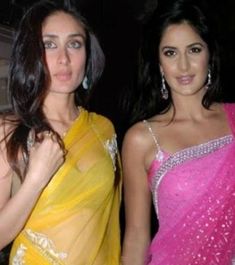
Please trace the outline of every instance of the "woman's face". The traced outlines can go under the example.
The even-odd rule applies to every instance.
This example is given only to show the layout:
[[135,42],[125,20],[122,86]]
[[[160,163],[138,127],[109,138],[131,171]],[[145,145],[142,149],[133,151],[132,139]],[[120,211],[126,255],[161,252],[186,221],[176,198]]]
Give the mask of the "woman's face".
[[177,94],[186,96],[193,95],[197,93],[205,94],[205,84],[208,72],[209,53],[207,45],[196,32],[193,27],[186,23],[182,23],[180,24],[173,24],[167,27],[163,34],[159,48],[160,68],[168,84],[171,89],[172,97]]
[[46,18],[42,26],[42,35],[45,51],[45,58],[50,78],[49,86],[48,88],[50,92],[61,93],[72,93],[81,83],[84,77],[86,62],[86,35],[83,26],[72,16],[63,12],[56,12]]

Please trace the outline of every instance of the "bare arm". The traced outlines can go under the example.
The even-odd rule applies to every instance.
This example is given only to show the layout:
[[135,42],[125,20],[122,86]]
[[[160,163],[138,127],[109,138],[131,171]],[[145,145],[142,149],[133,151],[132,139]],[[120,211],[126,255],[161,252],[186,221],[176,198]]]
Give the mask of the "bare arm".
[[122,151],[122,157],[124,180],[124,197],[125,209],[126,223],[122,255],[122,265],[143,265],[150,239],[150,219],[151,199],[151,195],[148,187],[146,170],[145,165],[145,159],[146,149],[145,140],[140,129],[136,125],[127,132],[124,141]]
[[58,144],[49,137],[47,135],[42,142],[35,145],[30,152],[30,156],[29,169],[24,181],[15,195],[11,197],[12,173],[9,165],[6,159],[6,150],[4,144],[1,144],[0,157],[0,169],[1,167],[0,183],[0,250],[12,241],[23,228],[42,191],[48,182],[63,162],[63,153]]

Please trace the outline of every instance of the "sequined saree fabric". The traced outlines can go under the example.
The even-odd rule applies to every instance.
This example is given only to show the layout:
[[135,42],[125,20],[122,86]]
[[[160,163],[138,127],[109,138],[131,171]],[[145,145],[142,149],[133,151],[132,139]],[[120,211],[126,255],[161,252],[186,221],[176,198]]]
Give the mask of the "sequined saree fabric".
[[15,240],[12,248],[10,262],[11,265],[45,265],[49,264],[68,265],[115,265],[119,264],[120,249],[119,226],[120,186],[119,169],[119,165],[117,162],[117,148],[115,132],[111,123],[105,118],[94,113],[89,113],[85,110],[81,109],[80,114],[64,138],[65,146],[68,151],[65,162],[59,170],[53,177],[49,184],[42,193],[24,228]]
[[155,159],[152,164],[149,173],[149,183],[152,190],[154,204],[159,222],[159,230],[153,239],[148,252],[146,264],[151,265],[228,265],[235,264],[235,142],[234,138],[235,126],[235,104],[225,104],[224,109],[227,114],[228,120],[231,127],[232,134],[195,146],[180,151],[171,155],[163,152],[165,158],[161,161]]

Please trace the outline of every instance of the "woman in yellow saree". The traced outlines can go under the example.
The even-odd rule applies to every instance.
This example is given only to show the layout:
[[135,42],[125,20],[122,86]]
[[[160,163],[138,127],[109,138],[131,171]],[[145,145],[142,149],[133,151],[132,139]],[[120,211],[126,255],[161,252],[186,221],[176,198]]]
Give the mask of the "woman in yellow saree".
[[31,215],[19,237],[15,240],[12,251],[12,264],[20,264],[17,260],[24,260],[26,264],[101,264],[118,264],[119,234],[118,216],[119,200],[119,188],[115,181],[114,170],[115,162],[111,157],[116,153],[115,136],[112,127],[108,121],[102,117],[95,114],[90,114],[81,108],[79,116],[65,136],[64,138],[65,146],[68,151],[65,162],[56,173],[41,195]]
[[0,177],[0,250],[14,239],[9,265],[66,265],[118,265],[120,252],[119,210],[120,202],[120,171],[115,131],[111,122],[103,116],[89,112],[82,106],[82,95],[77,93],[86,94],[99,78],[104,66],[103,54],[97,40],[87,25],[85,20],[70,7],[65,7],[49,1],[41,1],[29,9],[22,19],[14,44],[10,74],[10,91],[13,113],[1,118],[1,139],[0,165],[3,170]]

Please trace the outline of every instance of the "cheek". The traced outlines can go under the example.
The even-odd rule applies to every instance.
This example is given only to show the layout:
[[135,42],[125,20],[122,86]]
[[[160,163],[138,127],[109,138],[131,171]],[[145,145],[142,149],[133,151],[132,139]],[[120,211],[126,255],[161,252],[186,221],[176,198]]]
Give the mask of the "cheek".
[[169,79],[171,75],[175,73],[174,72],[177,70],[176,63],[172,60],[166,60],[166,58],[165,58],[160,55],[159,61],[160,63],[160,70],[163,72],[165,77],[167,77],[168,75]]
[[201,71],[205,71],[206,70],[207,72],[209,61],[209,56],[206,54],[202,54],[200,57],[200,55],[193,60],[192,63],[194,63],[195,67],[198,67],[196,68],[203,70]]
[[168,63],[164,62],[161,66],[161,70],[162,70],[164,75],[166,79],[169,79],[174,76],[177,72],[177,68],[175,64],[173,63]]
[[86,57],[84,54],[83,56],[79,56],[77,59],[75,56],[74,62],[74,66],[79,73],[82,72],[84,73],[85,72],[86,64]]
[[200,73],[203,78],[207,76],[208,70],[208,61],[206,57],[205,59],[203,59],[197,62],[197,64],[196,62],[194,66],[198,73]]
[[84,58],[80,58],[80,59],[75,61],[74,64],[73,73],[74,71],[74,79],[75,85],[76,87],[80,85],[83,80],[85,75],[86,75],[86,59]]
[[196,66],[199,70],[200,68],[203,69],[207,69],[208,67],[208,61],[205,57],[205,59],[202,59],[194,62],[195,68]]
[[45,63],[48,71],[51,76],[52,71],[53,73],[53,67],[54,69],[53,65],[55,64],[55,60],[53,56],[51,55],[47,55],[46,53],[45,58]]

